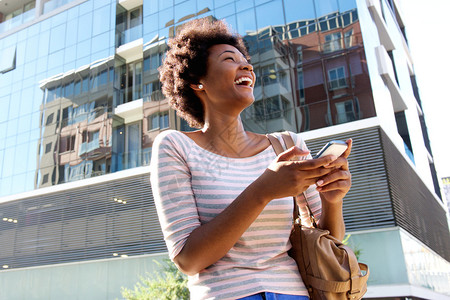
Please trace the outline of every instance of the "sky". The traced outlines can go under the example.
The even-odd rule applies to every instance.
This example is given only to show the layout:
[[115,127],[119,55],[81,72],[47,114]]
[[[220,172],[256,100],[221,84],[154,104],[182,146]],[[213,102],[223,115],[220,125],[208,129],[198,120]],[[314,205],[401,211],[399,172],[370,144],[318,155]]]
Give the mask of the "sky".
[[450,135],[447,130],[450,122],[450,94],[447,89],[450,88],[450,38],[447,31],[448,25],[448,15],[450,11],[450,0],[402,0],[400,3],[412,58],[421,100],[430,139],[431,147],[437,172],[439,178],[450,177]]

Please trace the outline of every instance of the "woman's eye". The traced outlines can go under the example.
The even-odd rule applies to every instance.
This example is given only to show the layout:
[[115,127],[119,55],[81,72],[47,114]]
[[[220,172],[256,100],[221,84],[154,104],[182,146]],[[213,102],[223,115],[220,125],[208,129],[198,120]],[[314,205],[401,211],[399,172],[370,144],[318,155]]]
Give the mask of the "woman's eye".
[[228,57],[224,60],[230,60],[235,61],[233,57]]

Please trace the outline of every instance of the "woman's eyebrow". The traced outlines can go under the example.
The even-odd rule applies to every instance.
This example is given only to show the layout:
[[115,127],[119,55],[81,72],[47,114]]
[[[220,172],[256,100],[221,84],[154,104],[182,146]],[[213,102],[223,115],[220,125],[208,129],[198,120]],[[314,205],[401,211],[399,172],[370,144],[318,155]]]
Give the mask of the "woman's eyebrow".
[[237,54],[233,51],[231,50],[225,50],[225,51],[219,54],[218,56],[222,56],[221,55],[228,52],[229,53]]
[[[224,51],[218,55],[219,58],[222,54],[227,53],[237,54],[235,51],[231,50],[226,50]],[[243,57],[246,62],[248,62],[247,58],[241,53],[240,53],[242,57]]]

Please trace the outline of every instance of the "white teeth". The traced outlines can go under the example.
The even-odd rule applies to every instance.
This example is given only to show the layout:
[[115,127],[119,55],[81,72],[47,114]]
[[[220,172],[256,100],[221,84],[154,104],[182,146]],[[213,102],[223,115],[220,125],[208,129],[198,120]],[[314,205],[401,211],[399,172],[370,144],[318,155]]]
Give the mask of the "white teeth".
[[247,77],[242,77],[238,79],[233,83],[237,84],[240,84],[245,81],[250,83],[247,85],[250,86],[251,86],[253,82],[251,78]]

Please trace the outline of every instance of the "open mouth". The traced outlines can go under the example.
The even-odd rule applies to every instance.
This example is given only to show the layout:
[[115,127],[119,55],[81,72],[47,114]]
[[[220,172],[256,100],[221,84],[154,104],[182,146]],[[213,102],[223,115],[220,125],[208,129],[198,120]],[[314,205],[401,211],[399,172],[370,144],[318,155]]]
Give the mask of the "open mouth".
[[234,82],[236,85],[245,86],[251,87],[253,82],[253,80],[249,77],[242,77],[238,79]]

